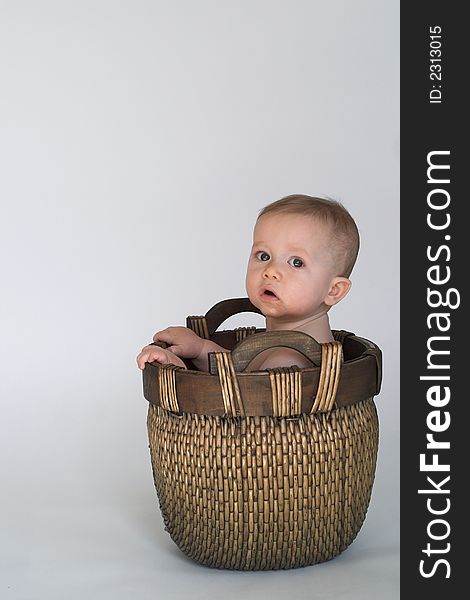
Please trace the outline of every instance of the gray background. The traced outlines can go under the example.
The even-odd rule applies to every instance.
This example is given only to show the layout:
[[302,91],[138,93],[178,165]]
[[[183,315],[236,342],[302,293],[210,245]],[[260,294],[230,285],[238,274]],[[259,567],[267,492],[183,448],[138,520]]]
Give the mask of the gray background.
[[[163,598],[398,598],[398,355],[399,1],[143,1],[0,1],[1,376],[0,457],[0,595],[6,599]],[[260,207],[289,193],[328,195],[341,200],[357,219],[363,240],[350,295],[330,313],[333,328],[347,329],[377,342],[385,354],[383,390],[377,401],[382,431],[376,480],[367,520],[354,544],[339,558],[321,565],[287,572],[243,573],[209,570],[186,560],[164,531],[153,487],[146,435],[146,406],[134,357],[155,331],[170,324],[183,324],[187,314],[201,314],[220,299],[244,295],[244,276],[254,220]]]

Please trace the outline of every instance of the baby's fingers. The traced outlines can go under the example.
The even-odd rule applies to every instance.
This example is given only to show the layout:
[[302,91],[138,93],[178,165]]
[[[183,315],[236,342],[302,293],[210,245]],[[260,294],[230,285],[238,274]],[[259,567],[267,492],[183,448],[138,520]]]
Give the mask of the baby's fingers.
[[173,337],[171,332],[170,331],[168,327],[167,329],[157,332],[153,337],[153,341],[156,342],[164,342],[171,345]]
[[149,353],[147,350],[143,349],[136,358],[136,361],[139,368],[143,370],[145,367],[145,365],[148,360]]
[[168,360],[166,353],[161,350],[160,348],[152,346],[153,347],[145,347],[139,355],[137,356],[136,361],[139,368],[143,370],[147,362],[152,362],[157,361],[165,364]]

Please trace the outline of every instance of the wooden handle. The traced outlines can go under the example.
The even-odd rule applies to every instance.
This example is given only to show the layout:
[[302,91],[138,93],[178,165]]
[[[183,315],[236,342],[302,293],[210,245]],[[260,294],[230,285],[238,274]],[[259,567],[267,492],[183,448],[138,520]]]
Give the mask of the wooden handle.
[[225,320],[233,315],[245,312],[251,312],[261,314],[260,310],[252,304],[249,298],[235,298],[233,299],[223,300],[209,309],[205,316],[208,328],[209,335],[212,335]]
[[[236,372],[244,371],[250,362],[261,352],[268,349],[278,347],[285,347],[293,349],[299,352],[312,362],[313,366],[320,366],[321,362],[321,345],[313,338],[307,334],[297,331],[274,331],[272,332],[260,333],[250,336],[242,341],[233,349],[231,354],[234,367]],[[209,353],[210,369],[211,374],[216,367],[213,355]]]

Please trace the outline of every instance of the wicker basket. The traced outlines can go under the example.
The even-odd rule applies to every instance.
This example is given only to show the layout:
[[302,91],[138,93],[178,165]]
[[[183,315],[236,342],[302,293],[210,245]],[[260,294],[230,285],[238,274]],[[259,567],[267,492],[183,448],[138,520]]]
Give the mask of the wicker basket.
[[[149,402],[148,429],[154,480],[166,528],[179,548],[192,559],[210,567],[247,570],[295,568],[328,560],[342,552],[355,538],[365,518],[373,484],[378,442],[378,422],[373,397],[381,387],[381,352],[375,344],[346,332],[334,332],[336,342],[321,345],[305,334],[298,332],[263,332],[254,328],[217,332],[218,327],[229,315],[246,311],[259,312],[246,298],[220,302],[203,317],[188,317],[187,325],[199,334],[233,350],[229,353],[209,354],[210,373],[176,367],[148,364],[144,371],[144,395]],[[312,361],[312,369],[285,368],[246,373],[242,371],[257,353],[272,346],[287,346],[300,351]]]

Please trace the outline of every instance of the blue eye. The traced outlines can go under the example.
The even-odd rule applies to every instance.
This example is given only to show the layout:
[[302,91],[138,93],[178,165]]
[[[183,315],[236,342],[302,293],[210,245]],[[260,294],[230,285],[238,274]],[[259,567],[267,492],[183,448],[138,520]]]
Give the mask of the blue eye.
[[255,256],[259,260],[264,261],[268,261],[270,258],[269,254],[263,251],[258,251]]
[[300,267],[304,266],[304,261],[301,259],[297,257],[294,257],[288,260],[288,264],[296,268],[300,268]]

